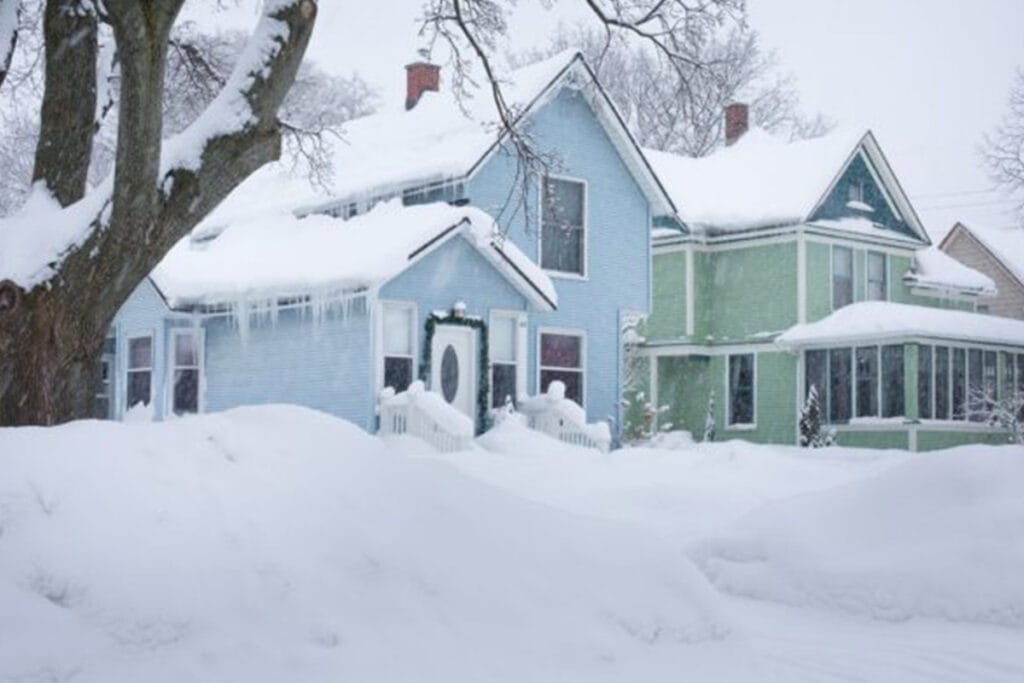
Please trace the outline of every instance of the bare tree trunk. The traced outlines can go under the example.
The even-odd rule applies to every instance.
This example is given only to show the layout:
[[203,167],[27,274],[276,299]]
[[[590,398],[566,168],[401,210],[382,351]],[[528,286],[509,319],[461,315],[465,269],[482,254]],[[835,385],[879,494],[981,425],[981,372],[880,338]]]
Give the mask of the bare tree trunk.
[[95,131],[97,38],[98,22],[94,11],[84,11],[79,0],[48,0],[44,16],[45,56],[45,87],[41,110],[40,131],[37,144],[33,181],[42,180],[62,206],[67,206],[84,197]]
[[285,27],[274,39],[274,48],[262,51],[263,66],[229,83],[252,111],[251,122],[207,140],[197,167],[172,168],[161,175],[161,100],[169,32],[183,0],[143,3],[132,0],[106,0],[105,4],[121,58],[122,76],[117,155],[112,192],[84,242],[64,257],[53,279],[24,293],[13,283],[0,283],[0,425],[53,424],[91,415],[99,356],[106,332],[121,305],[168,251],[236,187],[262,165],[279,157],[281,140],[277,112],[294,79],[313,28],[316,12],[315,0],[299,0],[282,4],[268,20]]
[[21,10],[20,5],[21,0],[0,0],[0,87],[7,77],[17,43],[20,14]]

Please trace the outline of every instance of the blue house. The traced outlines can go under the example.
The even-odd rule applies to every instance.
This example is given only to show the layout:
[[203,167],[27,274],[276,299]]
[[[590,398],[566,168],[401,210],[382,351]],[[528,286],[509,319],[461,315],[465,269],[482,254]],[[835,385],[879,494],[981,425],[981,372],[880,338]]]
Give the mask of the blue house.
[[110,331],[99,405],[107,417],[156,419],[256,403],[289,402],[321,409],[375,430],[378,393],[386,386],[401,391],[417,378],[482,428],[488,411],[509,399],[542,393],[556,380],[565,384],[565,395],[585,408],[588,420],[619,422],[623,321],[651,308],[651,217],[675,214],[674,206],[581,55],[566,53],[515,72],[505,94],[518,116],[516,127],[541,154],[540,166],[525,168],[506,135],[497,131],[483,101],[460,104],[440,89],[438,67],[426,64],[409,65],[407,106],[350,122],[333,160],[335,171],[325,193],[291,179],[280,164],[257,172],[169,255],[125,303]]

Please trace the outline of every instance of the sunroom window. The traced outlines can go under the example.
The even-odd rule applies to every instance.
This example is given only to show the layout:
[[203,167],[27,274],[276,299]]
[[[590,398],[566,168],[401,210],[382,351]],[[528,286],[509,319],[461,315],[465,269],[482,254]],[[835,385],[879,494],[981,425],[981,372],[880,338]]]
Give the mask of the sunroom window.
[[559,178],[545,177],[543,181],[542,204],[541,267],[551,271],[579,275],[585,275],[586,219],[586,190],[583,182]]

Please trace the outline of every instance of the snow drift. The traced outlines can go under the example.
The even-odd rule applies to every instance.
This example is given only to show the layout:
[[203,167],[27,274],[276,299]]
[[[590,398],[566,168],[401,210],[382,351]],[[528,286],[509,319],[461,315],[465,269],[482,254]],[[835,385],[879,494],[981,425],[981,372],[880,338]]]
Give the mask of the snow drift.
[[772,503],[750,514],[722,535],[695,544],[689,553],[717,587],[730,593],[801,606],[816,606],[888,620],[903,620],[919,617],[984,623],[1024,629],[1024,503],[1019,482],[1024,481],[1024,450],[975,446],[919,456],[876,476],[829,491],[812,493]]
[[652,680],[668,670],[700,671],[702,657],[732,648],[712,590],[679,549],[628,525],[583,517],[520,498],[462,474],[444,461],[408,457],[347,423],[306,409],[270,406],[149,425],[83,422],[50,429],[0,429],[0,679],[100,681],[279,680],[447,681]]

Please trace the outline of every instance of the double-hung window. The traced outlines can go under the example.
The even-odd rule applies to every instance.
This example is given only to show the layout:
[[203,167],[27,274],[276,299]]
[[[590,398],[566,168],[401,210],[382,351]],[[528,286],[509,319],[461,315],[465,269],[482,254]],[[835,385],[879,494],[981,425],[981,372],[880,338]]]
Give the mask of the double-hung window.
[[728,424],[732,426],[751,425],[755,424],[755,385],[756,381],[755,354],[737,354],[728,356]]
[[415,338],[415,307],[410,304],[385,303],[383,307],[383,386],[392,388],[397,392],[402,392],[408,389],[414,378]]
[[832,253],[832,298],[833,310],[837,310],[853,302],[854,294],[853,271],[853,250],[847,247],[833,246]]
[[96,387],[94,410],[94,416],[98,419],[109,419],[111,415],[111,406],[113,405],[114,367],[116,339],[111,337],[104,341]]
[[580,334],[557,332],[541,332],[540,337],[540,391],[546,393],[551,382],[560,380],[565,386],[565,396],[583,406],[584,376],[583,364],[584,360],[583,338]]
[[489,333],[489,355],[491,366],[491,404],[493,408],[501,407],[508,401],[514,402],[518,397],[517,384],[519,343],[518,334],[518,317],[511,314],[494,313],[491,317]]
[[126,408],[130,409],[137,405],[149,406],[152,398],[153,346],[152,336],[141,336],[128,339],[128,349],[126,387]]
[[887,277],[887,257],[885,253],[870,251],[867,254],[866,272],[867,291],[866,295],[868,300],[886,301],[887,297],[888,282]]
[[583,182],[546,176],[543,180],[542,203],[541,265],[545,270],[585,276],[586,222],[586,187]]
[[200,378],[201,368],[201,332],[194,329],[184,329],[172,331],[172,410],[177,415],[199,413]]

